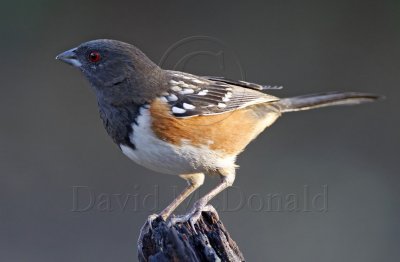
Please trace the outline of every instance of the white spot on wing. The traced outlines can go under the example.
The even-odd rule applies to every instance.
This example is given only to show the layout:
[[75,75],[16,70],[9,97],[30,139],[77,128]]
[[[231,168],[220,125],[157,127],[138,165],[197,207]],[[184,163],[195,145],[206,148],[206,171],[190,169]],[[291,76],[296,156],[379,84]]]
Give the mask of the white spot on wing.
[[194,93],[194,90],[192,89],[185,89],[179,93],[184,94],[189,94]]
[[195,106],[187,103],[183,103],[183,105],[184,109],[191,110],[195,108]]
[[172,95],[169,95],[167,99],[172,102],[179,100],[178,99],[178,97],[174,94],[170,94]]
[[182,90],[182,88],[178,86],[172,86],[171,89],[172,90],[177,92]]
[[175,114],[182,114],[186,112],[186,110],[178,107],[173,106],[175,107],[172,107],[172,112]]
[[196,95],[204,96],[207,95],[208,91],[209,90],[203,90],[201,91]]
[[226,106],[226,104],[222,103],[218,103],[217,107],[218,106],[220,108],[225,108]]
[[193,79],[193,82],[200,84],[206,83],[197,79]]

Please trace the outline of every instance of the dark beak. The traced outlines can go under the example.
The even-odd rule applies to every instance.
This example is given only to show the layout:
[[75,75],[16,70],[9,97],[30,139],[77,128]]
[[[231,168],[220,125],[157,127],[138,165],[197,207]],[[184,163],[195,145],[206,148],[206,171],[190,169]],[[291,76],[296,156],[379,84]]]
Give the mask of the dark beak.
[[66,63],[76,67],[80,67],[82,65],[78,59],[76,53],[76,48],[74,48],[69,50],[68,50],[56,56],[56,59],[59,60],[60,60]]

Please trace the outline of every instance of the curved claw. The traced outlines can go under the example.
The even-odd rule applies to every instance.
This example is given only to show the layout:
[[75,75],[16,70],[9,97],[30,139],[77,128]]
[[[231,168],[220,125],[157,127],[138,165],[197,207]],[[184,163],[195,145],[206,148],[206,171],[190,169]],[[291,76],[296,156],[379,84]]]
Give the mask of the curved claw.
[[170,227],[173,226],[178,223],[182,223],[186,222],[190,219],[191,213],[189,213],[184,215],[171,217],[170,218],[168,222],[168,226]]
[[152,224],[154,220],[155,220],[160,216],[157,214],[152,214],[148,216],[147,220],[147,224],[148,224],[150,229],[153,230]]
[[168,226],[172,226],[176,224],[177,223],[183,223],[188,222],[191,226],[196,235],[197,233],[195,226],[195,225],[201,217],[203,211],[208,211],[214,213],[219,220],[219,218],[218,214],[214,207],[210,205],[207,205],[203,207],[196,207],[193,209],[188,213],[184,215],[176,217],[171,217],[168,223]]
[[190,216],[192,217],[189,218],[189,222],[195,234],[197,234],[197,232],[195,226],[195,225],[200,218],[202,213],[202,210],[196,210],[196,212]]

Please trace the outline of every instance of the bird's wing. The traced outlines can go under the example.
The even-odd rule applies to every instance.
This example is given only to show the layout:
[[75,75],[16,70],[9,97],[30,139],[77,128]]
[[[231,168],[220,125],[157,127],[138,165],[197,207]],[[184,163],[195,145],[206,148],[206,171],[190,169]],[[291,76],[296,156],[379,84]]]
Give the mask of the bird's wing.
[[208,115],[219,114],[256,104],[278,101],[279,98],[259,92],[263,89],[261,85],[240,81],[235,81],[217,77],[201,77],[181,72],[169,71],[170,77],[169,84],[169,90],[164,93],[162,99],[170,105],[171,113],[177,117],[189,117],[201,115]]
[[276,86],[268,85],[262,85],[245,81],[239,80],[234,80],[223,77],[208,76],[204,76],[204,78],[208,78],[207,79],[225,83],[233,85],[256,90],[261,91],[273,89],[282,89],[282,86],[280,86],[274,85]]

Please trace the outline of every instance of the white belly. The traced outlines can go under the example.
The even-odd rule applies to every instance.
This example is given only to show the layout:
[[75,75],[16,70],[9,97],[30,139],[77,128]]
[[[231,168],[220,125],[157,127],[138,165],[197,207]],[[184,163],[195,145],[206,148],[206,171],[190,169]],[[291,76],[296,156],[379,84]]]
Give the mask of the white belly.
[[157,138],[151,128],[150,114],[148,109],[142,108],[136,124],[132,124],[133,132],[130,136],[130,141],[136,146],[136,150],[124,145],[120,145],[122,152],[133,161],[145,167],[158,172],[177,175],[182,174],[188,174],[198,172],[206,172],[209,170],[214,170],[219,168],[232,167],[235,161],[235,156],[227,156],[215,151],[210,150],[207,146],[197,147],[190,145],[188,141],[182,141],[181,145],[177,146],[168,143]]

